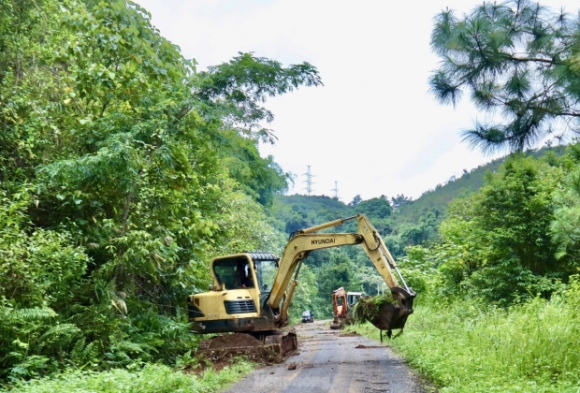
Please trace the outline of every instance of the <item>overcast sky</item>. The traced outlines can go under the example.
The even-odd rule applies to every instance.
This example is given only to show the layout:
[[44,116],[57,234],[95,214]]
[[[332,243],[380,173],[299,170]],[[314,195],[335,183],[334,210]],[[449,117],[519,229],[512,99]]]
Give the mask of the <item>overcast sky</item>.
[[[152,21],[164,37],[180,47],[185,57],[196,59],[200,69],[228,61],[240,52],[249,52],[281,62],[285,65],[309,62],[319,70],[324,86],[304,88],[267,101],[266,106],[275,114],[275,120],[267,126],[273,129],[279,141],[273,146],[260,146],[262,156],[271,155],[284,170],[297,176],[289,194],[307,194],[306,174],[310,165],[312,195],[337,196],[347,204],[358,194],[364,199],[402,194],[416,199],[424,192],[446,182],[452,176],[486,163],[495,157],[485,156],[461,141],[460,131],[471,127],[481,117],[465,98],[457,108],[438,104],[428,90],[428,77],[438,65],[438,59],[430,50],[429,41],[435,15],[447,7],[461,13],[467,12],[483,2],[470,0],[418,0],[414,1],[360,0],[355,1],[273,0],[136,0],[152,14]],[[577,0],[542,0],[540,4],[576,13],[579,7]]]

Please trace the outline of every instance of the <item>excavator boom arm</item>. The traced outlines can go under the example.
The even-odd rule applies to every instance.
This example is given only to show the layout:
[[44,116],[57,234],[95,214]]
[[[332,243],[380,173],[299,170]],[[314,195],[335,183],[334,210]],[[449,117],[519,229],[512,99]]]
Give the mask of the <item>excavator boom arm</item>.
[[[285,292],[299,263],[306,258],[310,251],[347,245],[354,245],[361,244],[374,265],[395,296],[402,300],[414,298],[415,294],[406,284],[396,265],[395,261],[382,240],[378,232],[365,215],[359,214],[358,215],[333,221],[299,231],[290,239],[286,246],[279,262],[279,266],[268,301],[268,306],[274,310],[281,308],[286,310],[294,291]],[[321,230],[337,226],[355,218],[358,223],[358,233],[315,233]],[[405,288],[400,287],[397,279],[393,273],[395,269]],[[287,297],[283,300],[286,306],[280,304],[286,293]],[[282,313],[281,317],[285,320],[286,314]]]
[[364,237],[363,247],[365,251],[391,290],[392,289],[399,286],[398,280],[393,273],[393,270],[396,271],[404,286],[406,291],[410,291],[404,279],[398,269],[395,261],[387,248],[378,232],[370,222],[366,216],[362,215],[358,215],[358,231]]
[[[344,233],[326,234],[305,234],[301,233],[294,236],[287,244],[280,260],[278,270],[272,288],[268,302],[268,305],[274,309],[278,308],[293,275],[300,262],[307,257],[309,252],[316,250],[347,245],[353,245],[360,244],[363,240],[361,236],[357,234]],[[292,300],[288,298],[284,301],[288,302]]]

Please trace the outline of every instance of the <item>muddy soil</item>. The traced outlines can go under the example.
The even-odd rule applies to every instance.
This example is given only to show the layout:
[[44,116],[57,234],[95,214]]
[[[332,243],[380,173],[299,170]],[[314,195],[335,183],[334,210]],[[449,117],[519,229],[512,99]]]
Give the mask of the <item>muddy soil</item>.
[[297,339],[294,330],[282,334],[274,335],[267,337],[264,343],[250,335],[242,333],[226,334],[214,337],[205,341],[201,342],[196,353],[196,357],[210,361],[215,364],[221,364],[235,357],[242,356],[254,362],[261,363],[279,363],[283,361],[285,357],[295,352],[297,345]]
[[207,348],[216,349],[220,348],[235,347],[253,347],[258,346],[262,343],[259,340],[248,334],[238,333],[231,334],[226,334],[214,337],[206,341]]
[[402,358],[394,354],[388,346],[355,334],[345,334],[338,330],[330,330],[330,321],[317,321],[313,323],[303,324],[295,329],[298,335],[298,353],[288,358],[281,364],[274,364],[261,366],[229,388],[225,393],[278,393],[301,392],[324,393],[328,392],[339,393],[352,393],[356,392],[367,393],[422,393],[433,392],[432,388],[426,387],[415,373],[407,366]]

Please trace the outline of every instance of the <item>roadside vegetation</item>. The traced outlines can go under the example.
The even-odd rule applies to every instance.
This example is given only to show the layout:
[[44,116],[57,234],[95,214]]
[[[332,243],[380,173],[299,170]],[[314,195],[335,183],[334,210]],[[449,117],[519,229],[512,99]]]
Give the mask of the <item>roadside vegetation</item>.
[[580,366],[580,355],[577,349],[580,330],[577,310],[578,304],[579,287],[577,282],[564,292],[553,295],[551,300],[538,299],[503,309],[471,301],[463,303],[458,301],[447,307],[420,307],[403,335],[393,341],[393,346],[404,355],[411,365],[442,387],[441,392],[577,392],[580,387],[578,377]]
[[[415,313],[409,318],[404,333],[388,342],[411,366],[436,385],[441,393],[515,392],[536,393],[576,393],[580,387],[578,376],[580,368],[580,354],[578,350],[578,339],[580,332],[580,322],[577,311],[580,287],[577,280],[563,291],[553,295],[550,301],[538,298],[526,303],[503,308],[472,300],[456,301],[446,305],[422,305],[415,308]],[[362,325],[352,325],[346,328],[379,341],[379,331],[369,323]]]
[[248,372],[253,367],[250,363],[237,359],[236,363],[219,371],[208,369],[199,375],[191,370],[184,372],[181,368],[174,369],[165,365],[149,364],[140,369],[116,369],[99,373],[93,372],[71,371],[40,380],[21,381],[14,384],[11,391],[26,393],[45,393],[64,392],[87,393],[97,392],[104,393],[159,393],[188,392],[206,393],[219,392]]

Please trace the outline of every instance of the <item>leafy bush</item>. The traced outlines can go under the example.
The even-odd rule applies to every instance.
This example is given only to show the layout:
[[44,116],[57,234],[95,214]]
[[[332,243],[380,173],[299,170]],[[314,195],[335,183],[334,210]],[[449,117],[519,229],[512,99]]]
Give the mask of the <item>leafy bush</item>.
[[166,366],[150,364],[139,370],[132,371],[120,369],[99,373],[84,372],[78,371],[69,372],[44,379],[37,379],[26,382],[20,382],[4,392],[37,393],[71,392],[82,393],[91,393],[95,392],[108,393],[155,393],[196,392],[203,393],[218,392],[250,370],[252,366],[248,362],[239,361],[231,366],[219,372],[209,369],[199,377],[194,374],[186,374],[182,372],[177,372]]

